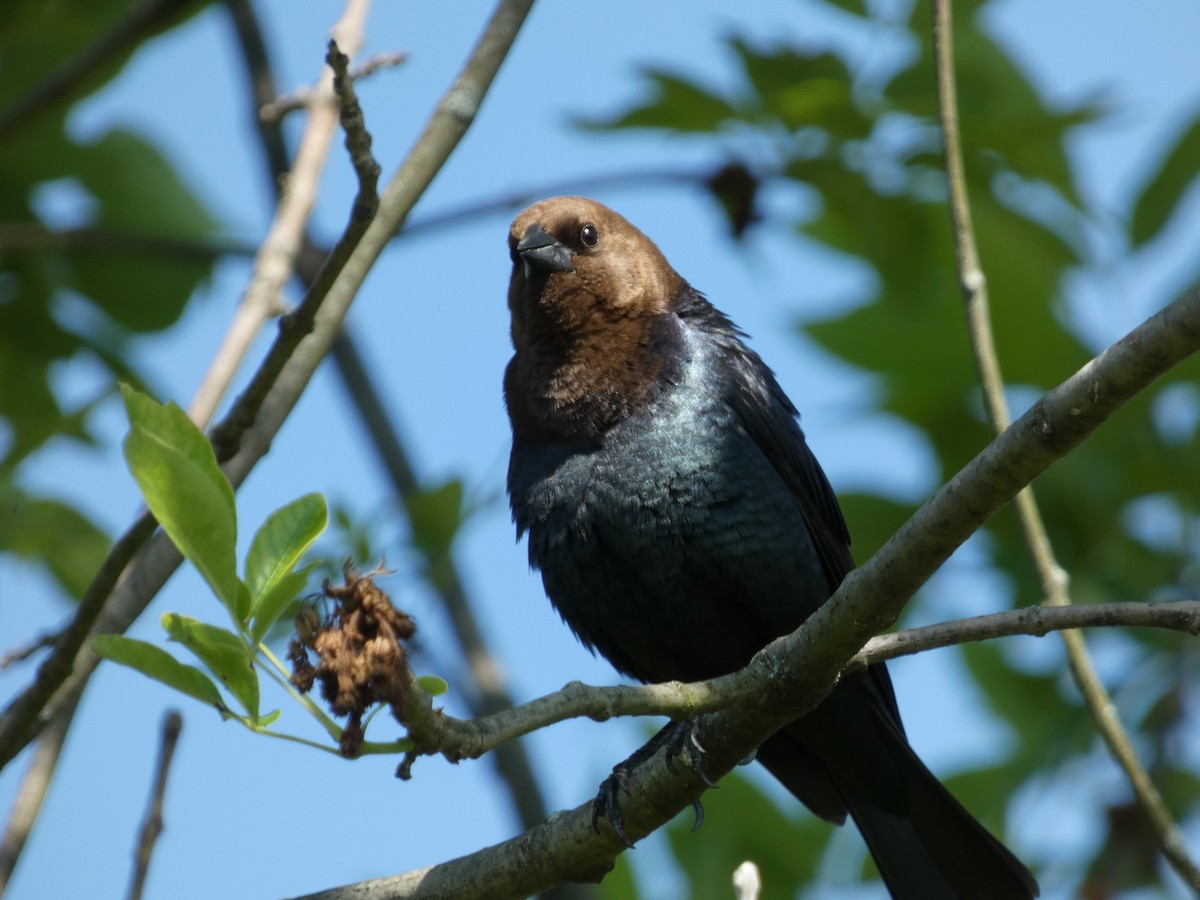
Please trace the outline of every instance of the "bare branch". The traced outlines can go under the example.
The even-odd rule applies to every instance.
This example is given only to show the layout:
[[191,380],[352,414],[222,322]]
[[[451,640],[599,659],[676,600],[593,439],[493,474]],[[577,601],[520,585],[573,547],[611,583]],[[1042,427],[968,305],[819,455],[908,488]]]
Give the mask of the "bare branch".
[[150,803],[140,832],[135,860],[134,874],[129,894],[130,900],[140,900],[143,894],[150,863],[157,841],[163,830],[163,811],[166,788],[174,753],[183,723],[182,717],[178,711],[170,710],[164,718],[162,726],[160,751]]
[[[189,410],[189,416],[202,427],[208,423],[253,344],[255,338],[265,323],[283,312],[282,292],[293,271],[295,259],[303,243],[308,221],[314,207],[320,178],[338,121],[339,108],[333,86],[334,76],[332,68],[326,65],[317,88],[322,103],[313,103],[295,160],[282,191],[271,228],[256,257],[254,272],[221,348],[205,375]],[[362,27],[369,4],[368,0],[350,0],[341,20],[334,30],[352,54],[361,44]]]
[[339,119],[346,135],[345,144],[358,179],[359,187],[354,204],[353,219],[369,222],[377,212],[379,201],[377,187],[381,169],[371,152],[372,139],[366,128],[363,115],[352,80],[348,74],[349,57],[340,51],[335,40],[330,40],[326,60],[333,72],[333,90],[338,102]]
[[[1010,418],[1000,365],[990,321],[987,285],[981,266],[973,230],[958,123],[953,47],[951,0],[936,0],[933,9],[939,116],[943,132],[955,245],[968,325],[989,419],[997,434],[1009,426]],[[1062,633],[1072,674],[1107,745],[1129,779],[1139,803],[1147,815],[1169,862],[1194,889],[1200,892],[1200,867],[1189,855],[1181,833],[1160,794],[1141,763],[1109,695],[1093,665],[1082,635],[1071,630]],[[1056,606],[1069,606],[1068,575],[1057,560],[1031,487],[1025,488],[1016,499],[1017,514],[1042,587],[1045,603]]]
[[[305,87],[277,97],[259,108],[259,118],[266,122],[280,122],[290,113],[306,107],[315,101],[316,90],[311,87]],[[350,80],[355,82],[368,77],[383,69],[399,67],[408,61],[409,54],[402,51],[389,51],[369,57],[357,66],[349,69],[347,74]]]

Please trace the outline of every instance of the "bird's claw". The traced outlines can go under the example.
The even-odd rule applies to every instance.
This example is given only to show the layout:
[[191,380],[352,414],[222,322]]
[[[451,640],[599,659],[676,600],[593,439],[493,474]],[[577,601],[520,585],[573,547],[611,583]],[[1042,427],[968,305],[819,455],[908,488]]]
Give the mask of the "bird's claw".
[[592,829],[599,834],[599,823],[602,816],[606,816],[614,831],[627,848],[634,848],[634,842],[629,838],[624,829],[624,823],[620,808],[620,793],[630,794],[628,783],[631,768],[626,761],[614,767],[610,776],[603,781],[593,802],[592,817]]
[[[666,754],[666,763],[668,770],[674,774],[678,774],[675,763],[686,747],[693,761],[696,774],[708,788],[717,788],[718,784],[707,774],[706,766],[707,752],[700,740],[700,719],[691,719],[676,725],[667,739]],[[702,820],[702,814],[697,817]]]

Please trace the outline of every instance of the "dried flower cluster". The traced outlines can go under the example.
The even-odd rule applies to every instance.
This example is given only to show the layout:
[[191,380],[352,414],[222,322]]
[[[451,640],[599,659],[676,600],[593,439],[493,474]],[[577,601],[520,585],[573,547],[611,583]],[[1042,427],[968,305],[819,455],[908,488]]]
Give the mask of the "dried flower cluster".
[[[362,716],[377,703],[388,703],[397,719],[402,721],[410,693],[406,651],[401,642],[412,638],[417,628],[413,619],[395,608],[389,596],[377,586],[372,576],[376,573],[359,574],[348,561],[344,568],[345,585],[337,586],[324,582],[323,593],[332,603],[332,610],[323,620],[311,606],[297,617],[296,634],[289,646],[288,658],[293,664],[292,684],[302,692],[309,692],[316,683],[334,715],[349,717],[341,742],[341,752],[349,758],[357,757],[363,738]],[[318,660],[314,666],[310,653]]]

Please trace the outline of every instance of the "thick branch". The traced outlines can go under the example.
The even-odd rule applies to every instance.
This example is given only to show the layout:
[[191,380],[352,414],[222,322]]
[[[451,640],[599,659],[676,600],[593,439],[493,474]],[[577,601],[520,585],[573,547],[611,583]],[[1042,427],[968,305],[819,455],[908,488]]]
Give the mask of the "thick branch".
[[[836,681],[840,672],[873,636],[894,624],[911,596],[964,541],[1038,475],[1079,444],[1121,406],[1172,367],[1200,349],[1200,289],[1193,289],[1115,344],[1042,399],[935,494],[865,565],[851,573],[831,598],[794,633],[769,645],[742,671],[729,677],[731,684],[754,685],[754,702],[737,705],[705,717],[706,772],[719,777],[783,724],[815,706]],[[438,897],[522,897],[562,882],[600,879],[625,846],[609,826],[593,832],[591,803],[552,816],[547,822],[507,842],[431,868],[312,895],[312,900]],[[705,786],[693,770],[672,774],[661,752],[630,775],[629,796],[622,808],[626,833],[636,839],[656,829],[699,797]]]

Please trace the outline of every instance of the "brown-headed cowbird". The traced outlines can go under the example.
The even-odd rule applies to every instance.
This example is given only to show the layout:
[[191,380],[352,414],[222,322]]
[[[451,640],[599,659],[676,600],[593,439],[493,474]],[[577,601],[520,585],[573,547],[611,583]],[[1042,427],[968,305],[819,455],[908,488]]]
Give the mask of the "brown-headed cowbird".
[[[795,629],[824,602],[853,567],[849,536],[839,505],[797,422],[797,411],[739,330],[675,271],[655,244],[621,216],[593,200],[563,196],[532,205],[515,219],[508,238],[513,267],[509,295],[514,351],[503,385],[514,437],[507,485],[518,536],[528,534],[530,563],[541,572],[547,595],[580,640],[627,675],[648,682],[701,680],[735,671],[770,641]],[[756,758],[817,815],[838,824],[853,816],[893,896],[910,900],[1013,900],[1038,896],[1038,886],[1026,868],[949,794],[909,747],[887,671],[882,664],[843,679],[817,708],[777,732],[760,747]]]

